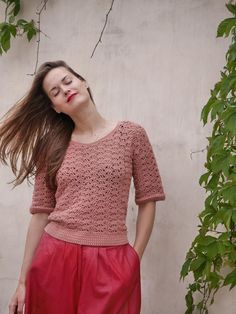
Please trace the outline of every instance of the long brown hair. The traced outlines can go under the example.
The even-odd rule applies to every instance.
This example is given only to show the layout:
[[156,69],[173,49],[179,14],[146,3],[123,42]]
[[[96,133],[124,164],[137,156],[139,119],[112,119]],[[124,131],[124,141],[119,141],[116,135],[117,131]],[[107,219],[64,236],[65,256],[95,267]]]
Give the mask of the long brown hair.
[[[11,167],[16,179],[8,183],[15,182],[14,187],[22,183],[27,177],[27,182],[31,183],[29,178],[44,169],[46,174],[45,178],[48,188],[56,190],[56,174],[62,162],[74,128],[74,121],[66,114],[62,112],[58,114],[52,107],[51,101],[43,89],[42,84],[45,77],[50,70],[54,68],[63,66],[82,81],[86,81],[82,76],[77,73],[63,61],[44,62],[39,68],[35,76],[30,89],[27,94],[12,107],[7,112],[1,119],[0,123],[0,161],[7,166],[7,158],[9,158]],[[89,87],[87,89],[91,99],[95,105],[91,90]],[[21,156],[19,172],[17,175],[17,162]]]

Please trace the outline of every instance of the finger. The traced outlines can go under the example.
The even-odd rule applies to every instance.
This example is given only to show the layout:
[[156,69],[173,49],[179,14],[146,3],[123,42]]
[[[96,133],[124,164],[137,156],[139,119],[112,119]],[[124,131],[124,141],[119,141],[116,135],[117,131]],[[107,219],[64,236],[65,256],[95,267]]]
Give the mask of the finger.
[[9,307],[9,314],[15,314],[15,310],[17,309],[17,304],[10,304]]
[[23,310],[24,302],[18,302],[17,313],[23,313]]

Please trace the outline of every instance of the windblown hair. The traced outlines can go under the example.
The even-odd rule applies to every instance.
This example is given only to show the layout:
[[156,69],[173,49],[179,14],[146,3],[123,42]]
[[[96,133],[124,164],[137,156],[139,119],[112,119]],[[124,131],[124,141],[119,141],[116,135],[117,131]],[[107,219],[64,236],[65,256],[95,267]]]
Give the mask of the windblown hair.
[[[74,122],[69,115],[62,113],[57,113],[52,107],[52,103],[50,99],[43,89],[42,85],[45,77],[50,70],[54,68],[63,66],[82,81],[86,81],[82,76],[77,73],[63,61],[59,61],[47,62],[43,63],[39,68],[35,76],[31,87],[27,94],[5,113],[0,122],[0,162],[6,165],[9,157],[11,169],[17,178],[9,183],[15,182],[14,187],[22,183],[26,179],[30,183],[29,178],[44,169],[46,174],[45,178],[48,188],[56,190],[56,174],[63,160],[65,153],[70,141],[72,132],[74,128]],[[88,86],[87,90],[93,103],[95,104],[90,88]],[[21,156],[19,172],[17,175],[17,162]]]

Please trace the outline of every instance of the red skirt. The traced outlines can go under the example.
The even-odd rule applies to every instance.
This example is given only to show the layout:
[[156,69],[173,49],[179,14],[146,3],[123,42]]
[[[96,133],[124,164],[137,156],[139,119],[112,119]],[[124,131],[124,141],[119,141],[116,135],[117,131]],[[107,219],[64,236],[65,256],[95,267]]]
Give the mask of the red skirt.
[[140,260],[138,255],[134,248],[128,243],[123,245],[107,246],[92,246],[76,244],[60,240],[49,235],[45,230],[36,249],[29,271],[27,275],[26,284],[25,314],[140,314],[141,302]]

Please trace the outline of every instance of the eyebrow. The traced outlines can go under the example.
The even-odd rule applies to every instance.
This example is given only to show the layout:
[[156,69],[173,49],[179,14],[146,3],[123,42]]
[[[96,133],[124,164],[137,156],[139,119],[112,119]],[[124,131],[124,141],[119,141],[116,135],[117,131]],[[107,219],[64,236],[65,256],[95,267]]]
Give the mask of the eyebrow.
[[[61,80],[63,82],[68,75],[68,74],[64,76]],[[50,89],[49,93],[51,93],[52,90],[56,89],[55,85],[54,87]]]

